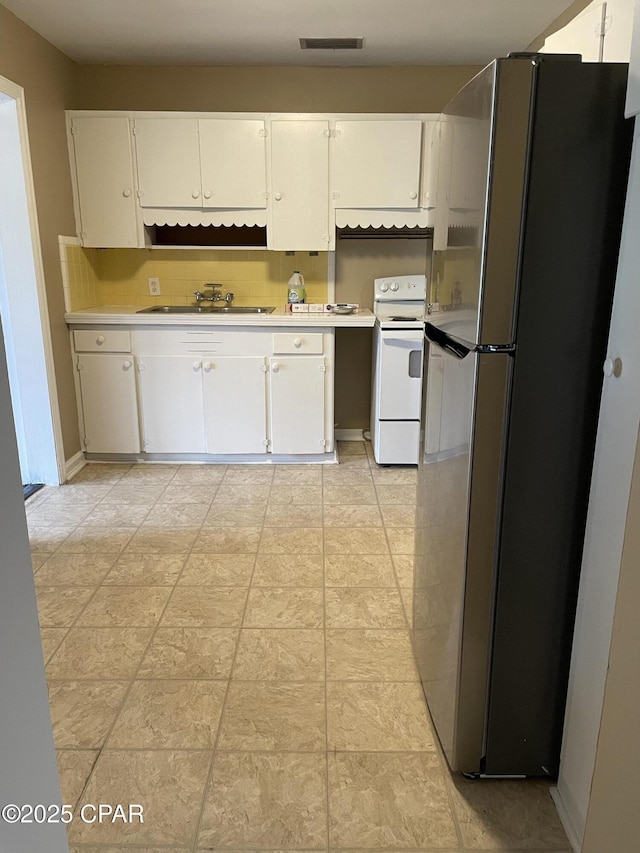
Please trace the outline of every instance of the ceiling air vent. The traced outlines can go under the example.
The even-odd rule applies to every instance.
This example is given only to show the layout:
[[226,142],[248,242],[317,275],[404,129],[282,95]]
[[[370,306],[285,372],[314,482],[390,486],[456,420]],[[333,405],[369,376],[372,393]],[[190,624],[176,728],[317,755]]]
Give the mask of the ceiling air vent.
[[300,45],[301,49],[318,50],[355,50],[363,48],[363,37],[355,38],[300,38]]

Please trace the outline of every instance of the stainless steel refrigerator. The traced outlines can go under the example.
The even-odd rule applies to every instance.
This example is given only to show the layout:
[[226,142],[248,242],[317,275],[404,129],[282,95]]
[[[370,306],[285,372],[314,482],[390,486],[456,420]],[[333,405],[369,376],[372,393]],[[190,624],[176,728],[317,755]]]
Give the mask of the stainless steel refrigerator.
[[417,502],[413,641],[422,683],[435,726],[451,769],[487,776],[540,776],[557,774],[570,654],[602,378],[630,154],[631,126],[623,117],[627,65],[582,63],[578,57],[518,55],[494,61],[457,94],[440,116],[441,150],[433,276],[439,289],[440,311],[429,316],[425,325],[425,385]]

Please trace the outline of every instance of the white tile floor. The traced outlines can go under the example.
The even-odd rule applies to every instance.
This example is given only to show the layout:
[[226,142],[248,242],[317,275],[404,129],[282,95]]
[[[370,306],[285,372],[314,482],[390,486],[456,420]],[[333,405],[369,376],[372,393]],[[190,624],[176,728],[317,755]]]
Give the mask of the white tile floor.
[[68,831],[73,851],[92,853],[227,850],[278,850],[565,851],[569,849],[544,782],[470,782],[451,777],[439,751],[426,710],[411,653],[410,628],[415,469],[379,469],[364,442],[341,445],[339,466],[88,465],[68,486],[40,491],[27,505],[55,739],[65,800],[74,805],[96,802],[142,803],[145,824],[93,826],[74,821]]

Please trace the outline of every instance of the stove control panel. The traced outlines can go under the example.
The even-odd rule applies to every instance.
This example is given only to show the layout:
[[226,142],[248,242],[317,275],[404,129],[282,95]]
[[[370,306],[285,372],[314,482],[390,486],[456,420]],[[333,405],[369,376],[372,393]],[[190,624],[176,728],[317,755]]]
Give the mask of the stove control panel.
[[406,301],[426,301],[427,285],[427,275],[403,275],[374,279],[374,300],[399,302]]

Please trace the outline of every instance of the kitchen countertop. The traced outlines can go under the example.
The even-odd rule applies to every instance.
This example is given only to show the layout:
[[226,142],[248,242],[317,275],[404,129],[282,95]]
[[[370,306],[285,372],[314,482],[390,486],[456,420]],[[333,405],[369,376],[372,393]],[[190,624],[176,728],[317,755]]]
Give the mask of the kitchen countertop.
[[70,325],[124,325],[147,326],[209,326],[278,327],[289,326],[293,327],[356,328],[374,327],[375,322],[374,314],[368,309],[361,309],[351,315],[292,313],[282,307],[269,314],[179,314],[137,313],[142,306],[124,306],[101,306],[65,313],[65,321]]

